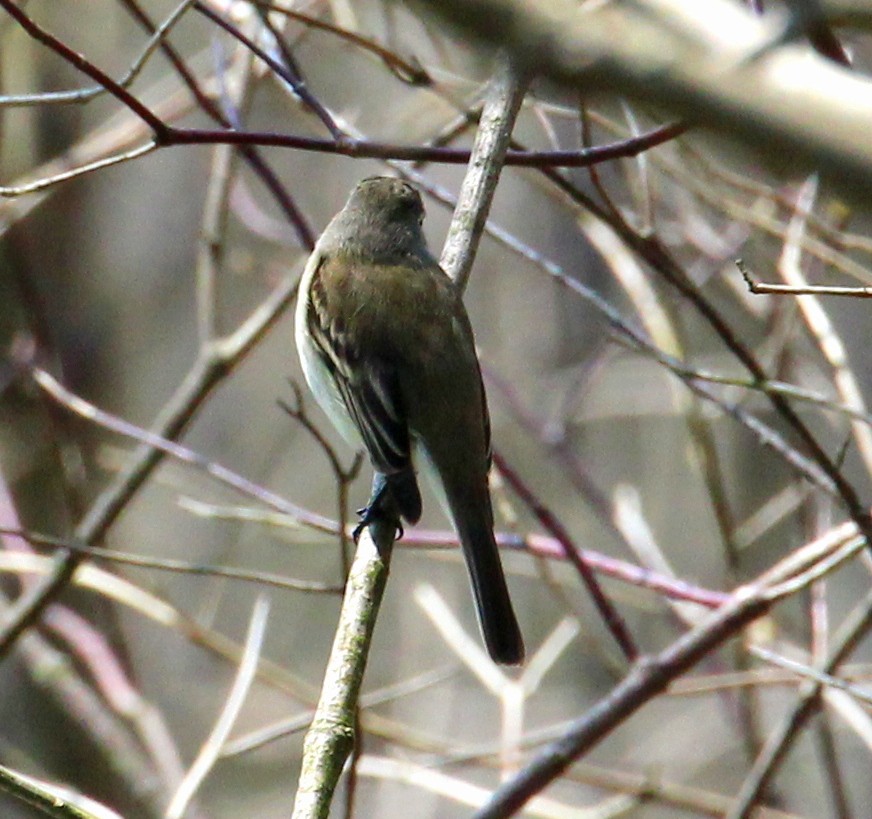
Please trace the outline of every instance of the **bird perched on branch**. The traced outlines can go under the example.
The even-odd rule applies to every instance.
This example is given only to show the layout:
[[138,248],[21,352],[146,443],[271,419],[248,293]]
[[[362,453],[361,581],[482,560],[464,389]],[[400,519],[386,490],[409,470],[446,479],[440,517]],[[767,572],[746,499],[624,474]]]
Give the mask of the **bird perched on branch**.
[[377,519],[417,523],[423,511],[416,470],[427,474],[452,521],[468,567],[484,639],[493,661],[518,665],[524,658],[523,642],[509,596],[493,532],[493,514],[488,485],[490,458],[490,428],[487,407],[471,326],[458,289],[428,250],[422,229],[424,209],[420,195],[412,185],[395,178],[373,177],[362,180],[319,239],[301,279],[296,312],[296,339],[305,377],[317,400],[346,441],[367,451],[375,472],[372,495],[356,533]]

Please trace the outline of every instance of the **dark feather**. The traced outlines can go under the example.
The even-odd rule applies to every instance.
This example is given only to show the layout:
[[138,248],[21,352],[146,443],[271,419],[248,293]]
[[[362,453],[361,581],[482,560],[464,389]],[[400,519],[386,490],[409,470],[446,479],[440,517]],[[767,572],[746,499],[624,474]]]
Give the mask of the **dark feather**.
[[412,467],[410,435],[395,370],[389,361],[370,350],[363,351],[345,327],[342,311],[328,310],[328,292],[321,277],[329,270],[330,260],[324,257],[312,278],[307,316],[309,333],[324,363],[330,371],[346,409],[359,432],[375,469],[389,478],[389,482],[401,513],[406,520],[416,523],[421,513],[421,501]]

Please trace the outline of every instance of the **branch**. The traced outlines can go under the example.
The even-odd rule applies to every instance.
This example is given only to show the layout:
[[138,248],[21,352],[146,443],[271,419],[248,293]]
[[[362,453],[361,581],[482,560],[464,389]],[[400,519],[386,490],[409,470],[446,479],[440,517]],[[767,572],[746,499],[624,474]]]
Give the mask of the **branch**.
[[[85,797],[68,792],[68,789],[53,783],[47,783],[33,778],[7,767],[0,765],[0,789],[14,798],[35,808],[43,815],[58,819],[109,819],[113,817],[121,819],[120,815],[103,805],[98,805]],[[92,812],[91,807],[100,812]],[[92,803],[86,808],[85,803]]]
[[535,496],[532,491],[498,451],[493,451],[493,458],[495,467],[536,518],[544,529],[559,543],[565,557],[576,569],[592,598],[595,606],[612,636],[618,644],[625,658],[631,662],[639,658],[639,651],[624,620],[606,596],[596,578],[592,569],[587,563],[563,524],[551,510]]
[[[773,777],[801,729],[811,716],[819,710],[823,684],[818,681],[808,681],[800,688],[800,696],[793,708],[782,720],[771,735],[743,785],[731,809],[727,815],[727,819],[748,819],[756,801]],[[827,656],[818,669],[825,674],[832,674],[839,664],[845,660],[872,626],[872,592],[868,592],[864,599],[846,619]]]
[[577,4],[574,0],[416,0],[414,7],[436,12],[465,34],[506,49],[532,71],[586,92],[626,94],[729,135],[762,152],[783,171],[787,160],[793,170],[807,170],[810,165],[824,172],[845,189],[861,197],[872,181],[872,147],[868,139],[868,112],[872,106],[872,83],[797,45],[771,45],[780,31],[780,18],[760,17],[727,0],[712,0],[703,4],[669,0]]
[[377,617],[387,580],[396,528],[392,521],[387,523],[376,522],[362,532],[348,579],[344,598],[318,704],[304,743],[302,769],[292,815],[293,819],[313,819],[328,816],[333,795],[346,761],[354,746],[358,699]]
[[0,6],[32,37],[55,52],[80,71],[106,89],[109,93],[127,106],[152,128],[158,142],[168,126],[149,108],[142,103],[120,83],[113,79],[83,56],[52,35],[30,18],[20,7],[10,0],[0,0]]
[[482,112],[468,168],[459,195],[440,260],[441,266],[456,283],[461,291],[465,289],[490,209],[493,197],[509,145],[515,120],[525,94],[527,82],[521,75],[517,66],[505,55],[501,54]]
[[266,597],[261,596],[256,600],[250,619],[243,655],[226,702],[212,730],[202,746],[193,765],[173,796],[166,810],[166,819],[182,819],[196,791],[215,764],[244,703],[256,672],[266,629],[270,605]]
[[657,655],[639,662],[622,682],[569,727],[563,737],[540,753],[526,768],[499,788],[490,802],[476,814],[477,819],[494,819],[511,815],[562,773],[606,735],[669,686],[671,682],[696,664],[754,620],[767,613],[784,595],[799,590],[788,581],[806,575],[809,583],[819,562],[827,562],[831,570],[854,557],[866,544],[857,538],[854,524],[844,524],[818,540],[796,551],[758,577],[754,582],[738,589],[727,604]]

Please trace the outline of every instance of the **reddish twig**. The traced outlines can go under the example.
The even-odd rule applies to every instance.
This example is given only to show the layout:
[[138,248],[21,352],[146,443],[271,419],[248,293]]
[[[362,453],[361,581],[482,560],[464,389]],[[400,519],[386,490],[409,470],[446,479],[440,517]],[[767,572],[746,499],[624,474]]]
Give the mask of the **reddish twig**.
[[[165,126],[156,137],[162,145],[205,144],[227,144],[284,147],[352,157],[447,164],[467,164],[470,157],[470,150],[425,146],[407,146],[346,137],[339,141],[327,140],[270,132],[245,132],[173,127]],[[610,160],[631,157],[676,138],[687,130],[683,124],[669,124],[655,129],[641,136],[582,150],[535,151],[510,149],[505,156],[505,165],[523,167],[586,167]]]
[[[467,164],[470,158],[470,150],[422,146],[406,146],[355,139],[345,136],[339,139],[326,140],[269,132],[181,128],[169,126],[126,89],[84,56],[74,51],[35,22],[11,0],[0,0],[0,7],[6,10],[30,36],[42,43],[99,84],[151,127],[156,141],[163,146],[194,144],[221,144],[284,147],[353,157],[435,162],[445,164]],[[508,150],[504,165],[534,167],[585,167],[614,159],[630,157],[674,139],[684,133],[688,126],[678,123],[659,127],[642,136],[584,150],[530,151]]]

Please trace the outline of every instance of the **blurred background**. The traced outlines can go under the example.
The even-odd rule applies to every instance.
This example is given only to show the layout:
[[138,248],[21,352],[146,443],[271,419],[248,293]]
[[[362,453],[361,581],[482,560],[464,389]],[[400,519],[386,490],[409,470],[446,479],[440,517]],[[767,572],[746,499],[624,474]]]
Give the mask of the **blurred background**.
[[[485,373],[496,450],[600,568],[603,585],[643,653],[657,653],[697,621],[709,603],[846,517],[845,512],[723,408],[735,405],[802,447],[692,301],[677,293],[626,236],[650,237],[773,377],[807,391],[793,407],[863,500],[871,471],[863,397],[870,383],[867,302],[750,295],[733,261],[742,256],[761,281],[778,281],[794,267],[813,283],[872,284],[867,214],[814,180],[770,175],[755,152],[694,129],[635,158],[557,172],[563,189],[538,169],[505,168],[466,295]],[[32,374],[41,367],[71,392],[133,426],[148,429],[175,407],[183,446],[313,515],[338,520],[337,478],[319,442],[278,406],[301,380],[292,331],[292,288],[309,248],[359,178],[405,172],[423,189],[430,246],[438,256],[465,169],[462,164],[354,159],[316,150],[264,147],[248,153],[206,144],[167,147],[33,191],[7,190],[0,200],[0,526],[68,538],[138,458],[136,441],[61,405]],[[127,817],[161,817],[227,700],[257,594],[271,601],[259,669],[225,749],[184,814],[191,817],[286,817],[293,801],[307,716],[315,703],[338,614],[344,563],[340,539],[213,479],[197,466],[166,456],[128,498],[94,545],[150,558],[268,572],[330,588],[306,591],[88,559],[100,571],[88,588],[73,587],[0,666],[0,763],[96,799]],[[424,520],[398,544],[366,674],[356,777],[346,779],[334,815],[460,818],[532,753],[611,690],[629,667],[556,542],[496,470],[491,479],[500,533],[517,536],[503,558],[535,675],[508,669],[502,697],[481,682],[482,656],[444,640],[421,601],[422,583],[433,587],[477,647],[480,643],[465,570],[438,505],[426,494]],[[395,3],[315,0],[271,6],[272,33],[252,3],[205,0],[187,5],[165,39],[203,97],[199,102],[165,50],[149,54],[129,90],[168,123],[195,128],[221,128],[205,107],[237,128],[329,140],[332,135],[301,97],[215,19],[244,34],[278,60],[292,56],[308,90],[347,135],[388,145],[470,146],[496,58]],[[752,654],[755,645],[809,665],[869,586],[869,564],[855,563],[797,595],[684,677],[601,743],[554,786],[530,816],[724,816],[768,736],[795,702],[802,678]],[[0,185],[23,186],[148,143],[150,129],[111,95],[87,92],[96,85],[0,9]],[[864,816],[871,802],[868,705],[834,699],[800,733],[761,802],[760,816]],[[32,0],[22,6],[31,19],[120,82],[179,4],[157,0]],[[517,146],[541,150],[620,142],[672,122],[667,113],[604,93],[590,97],[534,79],[513,130]],[[703,400],[604,316],[604,303],[653,347],[721,379],[704,384],[721,403]],[[239,338],[267,305],[276,314],[229,363],[207,367],[215,339]],[[2,563],[6,606],[46,564]],[[304,410],[349,467],[354,456],[304,392]],[[862,642],[841,671],[852,682],[869,676],[870,647]],[[371,472],[366,462],[348,492],[348,515],[367,500]],[[3,817],[38,815],[10,797],[0,797]],[[863,42],[846,38],[858,73],[869,69]],[[630,576],[633,565],[651,569],[662,582],[654,590]],[[691,602],[677,607],[664,592],[680,579]],[[78,90],[75,101],[17,97]],[[6,533],[5,549],[20,552],[24,541]]]

